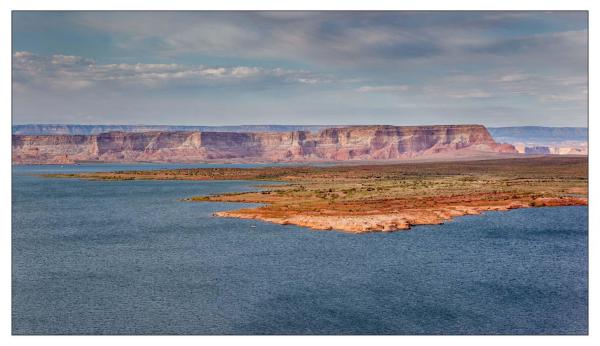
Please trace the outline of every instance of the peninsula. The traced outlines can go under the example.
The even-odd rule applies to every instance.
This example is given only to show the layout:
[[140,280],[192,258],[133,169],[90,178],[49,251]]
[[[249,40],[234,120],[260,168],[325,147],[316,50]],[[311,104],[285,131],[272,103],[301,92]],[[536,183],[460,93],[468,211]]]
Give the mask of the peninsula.
[[319,230],[336,230],[359,233],[364,232],[405,230],[414,225],[439,224],[458,216],[476,214],[486,211],[502,211],[516,208],[588,205],[588,170],[587,157],[555,156],[534,157],[452,162],[408,162],[404,163],[319,166],[281,166],[254,168],[208,168],[110,172],[45,175],[49,177],[106,180],[249,180],[285,183],[262,186],[260,191],[189,197],[186,201],[199,202],[231,202],[260,203],[259,206],[230,211],[217,212],[215,216],[254,219],[280,224],[291,224]]

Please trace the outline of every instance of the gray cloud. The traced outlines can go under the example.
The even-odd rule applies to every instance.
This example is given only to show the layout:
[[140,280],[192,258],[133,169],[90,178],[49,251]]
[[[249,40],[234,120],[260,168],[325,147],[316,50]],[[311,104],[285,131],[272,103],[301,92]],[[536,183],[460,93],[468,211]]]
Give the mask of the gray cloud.
[[392,18],[384,13],[366,13],[359,15],[343,12],[333,13],[303,12],[187,13],[183,14],[165,13],[142,13],[127,15],[120,13],[98,15],[94,13],[83,14],[79,19],[79,23],[94,28],[118,33],[118,44],[124,48],[132,46],[142,47],[149,42],[156,43],[151,47],[168,56],[176,54],[196,53],[279,58],[283,56],[324,62],[347,63],[374,62],[393,59],[414,59],[439,55],[442,51],[441,43],[431,39],[435,37],[420,31],[407,34],[405,25],[390,25],[379,20]]
[[[487,54],[488,58],[506,55],[525,56],[532,54],[538,56],[537,52],[554,52],[563,55],[576,49],[585,50],[587,43],[586,14],[582,12],[568,13],[516,12],[446,12],[442,14],[437,12],[233,12],[151,13],[147,12],[117,13],[84,13],[78,17],[78,22],[84,26],[115,33],[119,47],[145,47],[165,56],[194,53],[244,57],[283,58],[333,65],[388,64],[401,64],[434,59],[447,62],[465,62],[473,59],[473,53]],[[576,30],[543,34],[530,33],[507,37],[503,32],[508,28],[531,32],[531,28],[543,30],[553,27],[557,23]],[[584,52],[575,56],[584,56]]]
[[475,53],[481,53],[493,55],[512,55],[524,53],[545,54],[549,52],[563,56],[566,51],[570,55],[582,58],[587,57],[587,30],[571,31],[511,38],[494,40],[475,46],[467,47],[467,51]]

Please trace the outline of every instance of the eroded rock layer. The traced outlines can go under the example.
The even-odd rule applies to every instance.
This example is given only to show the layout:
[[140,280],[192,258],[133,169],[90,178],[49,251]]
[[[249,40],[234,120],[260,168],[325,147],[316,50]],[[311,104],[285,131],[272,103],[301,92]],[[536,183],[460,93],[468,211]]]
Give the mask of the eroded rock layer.
[[496,143],[483,125],[440,125],[436,126],[358,126],[338,128],[328,128],[314,133],[305,131],[248,133],[222,132],[164,132],[160,131],[136,133],[122,132],[112,132],[95,135],[12,135],[12,163],[21,164],[70,163],[80,161],[135,162],[143,161],[160,162],[195,162],[215,160],[236,160],[253,162],[266,161],[315,161],[348,160],[390,160],[432,155],[468,155],[472,153],[517,153],[513,145]]

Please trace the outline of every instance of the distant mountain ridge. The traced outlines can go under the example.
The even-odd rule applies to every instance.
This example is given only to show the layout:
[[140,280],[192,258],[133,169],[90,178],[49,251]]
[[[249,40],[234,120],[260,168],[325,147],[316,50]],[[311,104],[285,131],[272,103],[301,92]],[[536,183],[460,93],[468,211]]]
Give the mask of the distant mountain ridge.
[[196,126],[174,125],[89,125],[67,124],[25,124],[25,125],[12,125],[12,134],[17,135],[94,135],[102,133],[115,132],[150,132],[154,131],[171,132],[195,132],[199,131],[204,132],[280,132],[303,131],[315,132],[326,128],[341,127],[334,125],[242,125],[220,126]]
[[488,130],[496,141],[514,143],[527,143],[541,145],[546,145],[557,144],[563,142],[588,142],[588,128],[584,127],[549,127],[527,126],[519,127],[488,127]]

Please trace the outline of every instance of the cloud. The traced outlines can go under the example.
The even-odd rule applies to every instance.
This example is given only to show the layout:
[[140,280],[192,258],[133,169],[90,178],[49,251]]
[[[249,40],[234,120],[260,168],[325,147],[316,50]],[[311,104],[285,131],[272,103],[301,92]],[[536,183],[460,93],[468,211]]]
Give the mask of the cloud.
[[[289,59],[328,65],[401,64],[424,60],[452,62],[472,61],[474,54],[498,57],[509,55],[530,55],[540,51],[560,53],[562,57],[573,53],[572,48],[585,48],[587,41],[587,14],[583,12],[566,13],[513,11],[507,12],[353,12],[113,12],[106,13],[86,12],[74,15],[78,25],[113,34],[114,41],[124,50],[146,50],[169,57],[188,54],[205,54],[231,57]],[[520,34],[505,35],[511,29]]]
[[411,84],[397,84],[367,85],[356,88],[356,92],[366,94],[391,94],[397,96],[402,96],[402,100],[418,99],[426,97],[432,102],[443,100],[450,102],[454,100],[472,100],[477,103],[485,99],[490,101],[511,103],[515,98],[525,98],[533,102],[565,102],[582,106],[587,100],[587,75],[551,75],[528,73],[518,70],[507,70],[509,71],[474,74],[455,74]]
[[457,92],[453,92],[447,93],[447,96],[453,98],[461,99],[466,98],[487,98],[492,97],[492,94],[488,92],[481,90],[464,90],[466,91]]
[[503,39],[493,40],[488,43],[481,44],[476,46],[468,47],[469,52],[497,55],[518,54],[518,53],[531,52],[540,53],[540,50],[549,50],[554,51],[558,48],[572,47],[573,48],[586,48],[587,44],[587,30],[581,30],[579,31],[570,31],[554,33],[533,35]]
[[582,106],[587,100],[587,75],[550,75],[527,73],[517,70],[502,73],[462,74],[452,75],[433,81],[422,87],[425,93],[439,97],[446,97],[460,99],[492,98],[509,102],[516,97],[524,97],[534,101],[575,102]]
[[[342,12],[236,12],[155,13],[141,12],[126,14],[118,13],[83,13],[78,18],[78,24],[101,31],[113,33],[119,46],[124,49],[135,47],[139,49],[148,49],[165,56],[174,56],[184,54],[208,54],[254,58],[291,58],[306,59],[316,62],[354,64],[419,58],[438,56],[441,52],[441,41],[417,27],[412,29],[392,21],[393,17],[382,12],[367,12],[363,14]],[[404,13],[397,13],[401,17],[405,17]]]
[[331,76],[312,73],[308,71],[277,68],[271,69],[253,66],[235,66],[231,67],[207,66],[190,66],[179,64],[124,64],[99,64],[92,60],[77,56],[63,55],[42,56],[27,52],[20,51],[13,54],[13,64],[14,80],[17,84],[17,89],[22,90],[25,85],[58,89],[65,89],[74,90],[109,84],[119,86],[136,87],[164,87],[181,85],[190,86],[209,86],[218,83],[225,84],[248,83],[297,84],[306,84],[310,85],[327,83],[333,80]]
[[581,90],[577,93],[561,94],[549,94],[543,95],[539,98],[544,102],[587,102],[588,98],[588,94],[587,90]]
[[457,117],[447,120],[480,120],[496,124],[568,124],[575,121],[582,125],[587,119],[587,12],[494,11],[490,12],[394,12],[219,12],[18,12],[13,13],[13,89],[15,96],[15,114],[25,114],[32,119],[53,112],[58,117],[92,112],[137,115],[136,121],[143,122],[146,115],[174,114],[174,120],[187,114],[189,123],[202,116],[210,122],[214,114],[263,116],[271,113],[270,122],[295,123],[298,118],[339,123],[363,119],[374,122],[409,121],[447,122],[443,116],[453,113]]
[[356,91],[360,92],[361,93],[397,93],[406,91],[410,88],[409,87],[408,85],[383,85],[379,86],[363,86],[356,89]]
[[504,83],[520,82],[528,79],[528,75],[521,73],[516,73],[512,74],[508,74],[500,76],[497,80],[497,82]]

